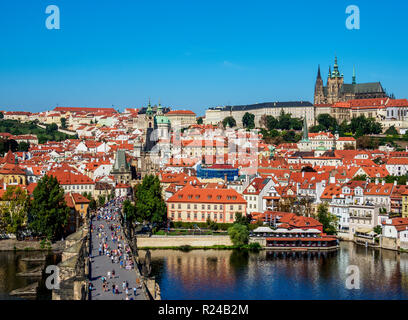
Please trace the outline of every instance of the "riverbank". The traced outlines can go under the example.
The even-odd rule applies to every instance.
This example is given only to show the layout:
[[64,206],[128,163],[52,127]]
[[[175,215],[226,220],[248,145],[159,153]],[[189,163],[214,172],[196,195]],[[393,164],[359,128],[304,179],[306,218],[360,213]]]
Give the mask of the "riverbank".
[[41,241],[20,241],[13,239],[9,239],[5,240],[1,240],[0,243],[0,252],[7,251],[48,251],[50,250],[55,252],[56,251],[61,251],[64,246],[62,241],[57,242],[52,244],[50,248],[49,249],[47,245],[42,244]]
[[161,236],[141,237],[137,237],[137,245],[139,249],[144,248],[157,248],[161,249],[166,248],[170,248],[172,249],[181,247],[188,246],[192,248],[209,248],[219,246],[229,247],[234,245],[231,241],[229,236],[217,236],[198,235],[194,236]]

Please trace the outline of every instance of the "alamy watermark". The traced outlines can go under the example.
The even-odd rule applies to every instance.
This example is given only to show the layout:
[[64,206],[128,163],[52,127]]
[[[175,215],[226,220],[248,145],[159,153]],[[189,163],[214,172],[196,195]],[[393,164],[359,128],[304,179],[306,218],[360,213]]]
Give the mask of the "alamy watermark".
[[349,265],[346,269],[346,273],[348,276],[346,279],[345,285],[347,289],[351,290],[356,289],[360,289],[360,271],[357,265]]
[[360,29],[360,10],[358,6],[356,5],[351,5],[347,6],[345,13],[349,15],[346,19],[345,24],[347,29],[350,30],[356,29],[356,30]]
[[47,289],[52,290],[59,290],[60,288],[60,282],[59,271],[60,271],[58,266],[54,265],[48,265],[46,268],[45,273],[48,274],[52,274],[46,278],[45,285]]
[[50,5],[46,7],[45,13],[49,15],[46,19],[45,24],[47,29],[51,30],[54,29],[59,30],[60,28],[60,11],[58,6],[54,5]]

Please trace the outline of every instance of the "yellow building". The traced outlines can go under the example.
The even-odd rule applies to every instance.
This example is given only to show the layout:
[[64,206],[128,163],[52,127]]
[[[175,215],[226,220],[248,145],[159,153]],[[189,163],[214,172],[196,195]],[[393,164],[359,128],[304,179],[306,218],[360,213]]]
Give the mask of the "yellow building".
[[88,215],[90,200],[78,193],[70,193],[65,194],[65,201],[67,205],[71,210],[68,222],[67,229],[68,233],[76,232],[86,219]]
[[408,190],[402,194],[402,216],[403,218],[407,218],[408,216]]
[[26,172],[18,165],[17,160],[11,151],[9,150],[5,156],[0,163],[0,179],[2,179],[4,184],[9,185],[27,185],[27,179]]

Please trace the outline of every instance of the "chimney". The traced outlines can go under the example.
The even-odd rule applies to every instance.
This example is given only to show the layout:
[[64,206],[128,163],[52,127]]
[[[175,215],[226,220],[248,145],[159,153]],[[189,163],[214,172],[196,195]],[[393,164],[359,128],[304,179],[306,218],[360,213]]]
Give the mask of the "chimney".
[[397,184],[397,180],[394,180],[394,186],[398,185]]
[[384,187],[385,184],[385,180],[382,180],[382,184]]
[[304,173],[306,172],[302,171],[302,178],[304,178]]
[[378,185],[379,181],[377,177],[375,180],[375,184]]

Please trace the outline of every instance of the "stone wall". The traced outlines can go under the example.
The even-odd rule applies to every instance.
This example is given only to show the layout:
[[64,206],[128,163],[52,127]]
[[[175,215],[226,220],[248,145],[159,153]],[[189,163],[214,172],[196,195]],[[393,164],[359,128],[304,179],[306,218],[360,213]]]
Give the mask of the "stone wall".
[[398,250],[399,243],[398,245],[397,241],[398,242],[396,238],[382,237],[381,238],[381,248],[392,250]]
[[150,237],[137,237],[137,244],[138,248],[149,247],[175,247],[184,246],[188,245],[194,247],[208,246],[221,245],[230,246],[233,244],[228,236],[154,236]]

